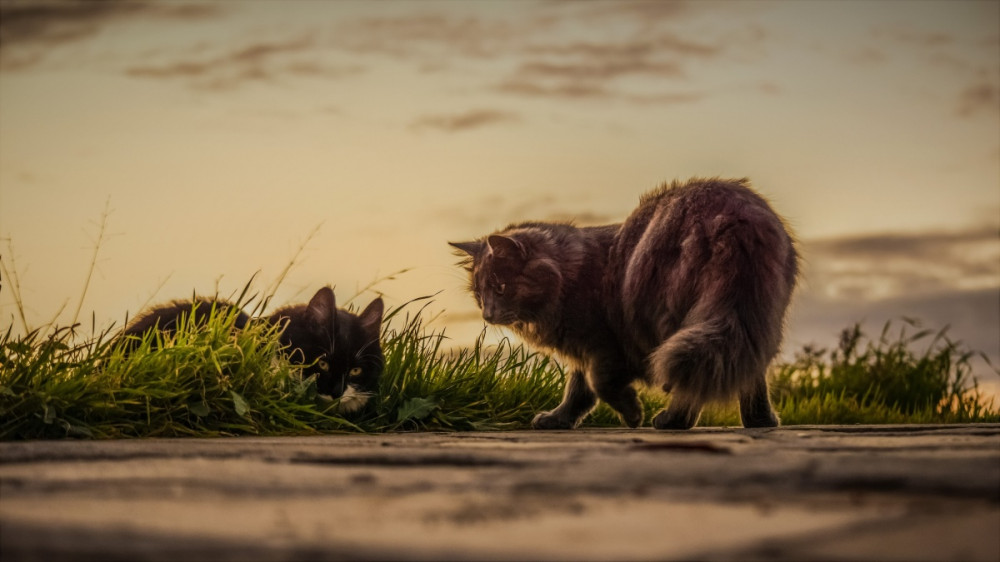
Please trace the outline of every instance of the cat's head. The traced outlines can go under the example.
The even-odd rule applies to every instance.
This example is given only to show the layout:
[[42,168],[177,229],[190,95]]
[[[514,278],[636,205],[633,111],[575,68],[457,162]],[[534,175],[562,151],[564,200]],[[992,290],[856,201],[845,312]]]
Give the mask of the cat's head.
[[545,237],[528,229],[497,233],[475,241],[449,244],[466,257],[464,264],[470,275],[470,288],[483,315],[484,320],[492,324],[505,325],[535,322],[558,302],[563,280],[558,263],[545,241]]
[[379,382],[384,366],[384,357],[381,345],[380,335],[384,306],[381,297],[376,297],[360,314],[354,314],[345,310],[338,310],[337,335],[333,362],[334,370],[334,382],[344,380],[344,390],[340,397],[340,411],[345,413],[357,410],[364,406],[369,398],[378,391]]
[[384,361],[380,343],[380,332],[384,306],[381,298],[376,298],[358,315],[337,308],[334,293],[328,286],[317,292],[307,304],[292,308],[286,313],[278,312],[278,316],[288,316],[283,321],[282,341],[292,349],[292,360],[304,365],[302,376],[306,378],[316,376],[317,392],[332,398],[341,398],[341,411],[349,411],[362,407],[369,396],[376,392]]

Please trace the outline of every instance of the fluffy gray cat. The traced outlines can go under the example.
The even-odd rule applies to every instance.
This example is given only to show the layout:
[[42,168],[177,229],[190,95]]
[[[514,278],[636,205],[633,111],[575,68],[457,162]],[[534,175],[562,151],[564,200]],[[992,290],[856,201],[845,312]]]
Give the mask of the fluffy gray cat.
[[641,426],[643,414],[633,383],[640,381],[672,393],[669,406],[654,417],[652,426],[662,429],[687,429],[695,425],[704,404],[738,398],[744,427],[771,427],[779,424],[769,400],[765,371],[781,345],[784,316],[797,279],[798,259],[791,234],[767,202],[750,188],[748,180],[696,179],[663,185],[641,197],[639,207],[621,224],[582,228],[567,224],[532,222],[518,223],[473,242],[451,243],[466,259],[463,263],[470,274],[471,289],[487,323],[510,327],[528,342],[558,355],[570,369],[563,399],[556,409],[536,415],[532,425],[539,429],[573,429],[601,399],[617,411],[629,427]]

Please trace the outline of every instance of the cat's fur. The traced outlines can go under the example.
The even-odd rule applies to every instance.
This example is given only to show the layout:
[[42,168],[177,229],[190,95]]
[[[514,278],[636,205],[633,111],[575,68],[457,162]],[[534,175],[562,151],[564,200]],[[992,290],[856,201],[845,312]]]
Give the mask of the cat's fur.
[[451,244],[465,255],[472,290],[487,322],[508,326],[529,342],[558,354],[571,367],[562,403],[554,410],[537,415],[532,425],[544,429],[573,428],[591,411],[599,397],[620,413],[628,427],[640,426],[643,414],[633,383],[638,380],[673,393],[669,407],[655,416],[653,426],[663,429],[688,429],[696,423],[704,403],[738,398],[744,427],[776,426],[779,422],[769,402],[765,372],[781,344],[784,315],[797,278],[798,259],[791,234],[765,200],[751,189],[748,180],[694,179],[667,184],[642,196],[638,208],[621,224],[582,228],[566,224],[527,222],[513,225],[476,241]]
[[[308,303],[283,307],[264,319],[281,327],[280,340],[292,363],[303,365],[303,377],[316,376],[317,391],[322,395],[340,399],[340,412],[350,412],[361,408],[376,391],[384,362],[380,341],[380,330],[384,307],[381,298],[376,298],[358,315],[337,308],[334,293],[328,286],[317,292]],[[154,330],[168,334],[175,331],[182,317],[195,322],[206,322],[214,306],[216,313],[235,313],[234,327],[243,329],[252,319],[241,310],[231,311],[236,306],[226,301],[202,298],[197,300],[176,301],[152,308],[134,321],[123,332],[126,344],[133,349],[147,332]]]

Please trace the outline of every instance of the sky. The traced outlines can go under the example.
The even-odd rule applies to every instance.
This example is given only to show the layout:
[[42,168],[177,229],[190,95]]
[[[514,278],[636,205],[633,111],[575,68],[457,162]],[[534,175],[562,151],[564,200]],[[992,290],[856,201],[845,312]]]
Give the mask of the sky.
[[[433,323],[459,346],[471,341],[484,327],[447,241],[466,241],[520,220],[572,220],[581,225],[621,222],[643,194],[664,182],[697,176],[748,177],[795,231],[805,267],[786,327],[786,357],[804,345],[835,346],[840,330],[857,321],[876,337],[886,321],[916,318],[1000,362],[1000,1],[713,2],[431,1],[0,2],[0,256],[4,267],[0,301],[0,325],[23,329],[17,295],[29,327],[77,321],[119,325],[147,304],[198,294],[236,295],[248,282],[263,292],[295,261],[275,293],[273,305],[305,300],[322,285],[333,284],[340,303],[362,307],[378,292],[392,307],[432,294]],[[978,369],[986,388],[1000,388],[1000,376]]]

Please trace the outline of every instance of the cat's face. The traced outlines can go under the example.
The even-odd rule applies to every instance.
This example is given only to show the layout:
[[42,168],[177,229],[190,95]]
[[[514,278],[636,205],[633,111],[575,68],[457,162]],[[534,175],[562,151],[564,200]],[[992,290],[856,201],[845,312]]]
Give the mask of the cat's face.
[[528,244],[513,237],[500,235],[491,235],[485,239],[472,242],[450,244],[469,256],[466,267],[470,274],[470,287],[486,322],[498,325],[509,325],[534,321],[551,306],[559,291],[561,278],[555,261],[531,249]]
[[291,359],[304,365],[302,376],[306,378],[315,376],[318,393],[333,398],[341,398],[341,411],[351,411],[364,405],[368,397],[376,392],[384,361],[380,343],[380,330],[384,306],[381,298],[376,298],[358,315],[337,309],[332,289],[322,288],[298,314],[290,314],[282,335],[283,343],[294,349]]
[[368,399],[377,392],[379,380],[384,367],[384,357],[380,342],[380,332],[384,306],[381,298],[376,298],[358,315],[342,310],[338,310],[337,337],[329,378],[334,386],[340,384],[342,389],[340,412],[351,412],[364,406]]

